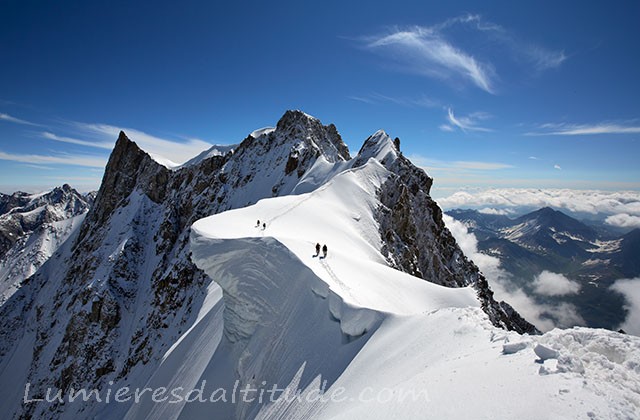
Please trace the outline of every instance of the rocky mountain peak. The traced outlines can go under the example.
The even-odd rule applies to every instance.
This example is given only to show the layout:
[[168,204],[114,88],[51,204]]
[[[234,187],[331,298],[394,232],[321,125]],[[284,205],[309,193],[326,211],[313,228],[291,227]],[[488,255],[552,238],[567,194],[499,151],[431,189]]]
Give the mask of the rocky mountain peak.
[[87,216],[87,223],[83,224],[78,240],[82,240],[87,234],[87,226],[92,226],[104,223],[112,213],[114,209],[138,187],[155,203],[161,202],[165,195],[170,170],[155,161],[134,142],[129,139],[125,133],[121,131],[108,161],[99,191],[95,199],[94,205]]
[[[210,156],[206,154],[189,166],[172,171],[158,163],[121,132],[108,162],[99,192],[75,237],[65,243],[0,310],[4,322],[0,329],[0,358],[34,342],[23,339],[29,325],[30,340],[37,340],[36,350],[25,359],[24,371],[32,374],[34,392],[40,392],[53,384],[57,389],[96,388],[110,383],[145,384],[177,336],[195,324],[210,279],[192,263],[189,245],[190,226],[200,218],[253,204],[264,198],[314,191],[329,182],[336,173],[353,167],[348,150],[336,128],[298,111],[286,111],[273,131],[266,130],[255,137],[250,135],[232,152]],[[510,312],[510,308],[492,300],[491,291],[475,266],[466,259],[443,223],[440,209],[430,197],[431,178],[402,155],[386,133],[380,131],[367,139],[359,157],[365,164],[371,157],[379,160],[391,174],[379,191],[381,207],[376,217],[384,247],[382,251],[394,267],[435,283],[455,287],[475,285],[486,312],[497,325],[522,331],[531,331],[528,324]],[[61,405],[15,406],[16,417],[49,418]],[[65,418],[92,417],[95,412],[74,413],[89,406],[68,404]],[[260,215],[260,220],[271,226],[269,215]]]
[[298,110],[287,110],[277,123],[275,133],[292,141],[302,141],[315,148],[317,148],[319,153],[323,154],[328,161],[333,162],[344,160],[349,160],[350,156],[348,148],[343,141],[335,126],[331,124],[324,126],[318,119]]
[[366,139],[357,156],[354,166],[362,166],[371,158],[377,159],[383,166],[388,167],[395,162],[399,155],[399,152],[390,136],[383,130],[379,130]]
[[382,204],[378,211],[377,218],[380,228],[380,235],[383,243],[382,252],[391,266],[433,283],[449,287],[460,287],[473,286],[484,310],[494,325],[523,333],[537,333],[537,329],[518,314],[508,303],[496,301],[486,279],[475,264],[466,257],[445,225],[442,216],[442,211],[429,194],[433,179],[399,152],[396,147],[398,141],[394,141],[383,131],[378,131],[367,139],[357,159],[377,158],[393,175],[380,187],[379,196]]

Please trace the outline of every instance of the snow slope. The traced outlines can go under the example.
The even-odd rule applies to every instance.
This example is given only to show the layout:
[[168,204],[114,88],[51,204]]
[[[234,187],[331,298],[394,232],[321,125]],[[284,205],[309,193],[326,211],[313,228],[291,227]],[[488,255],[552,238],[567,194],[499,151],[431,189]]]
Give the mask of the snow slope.
[[[640,339],[603,330],[580,329],[556,330],[539,337],[523,336],[495,328],[480,309],[472,288],[451,289],[435,285],[386,267],[379,250],[379,238],[372,213],[376,206],[374,193],[388,173],[375,159],[363,167],[344,172],[313,193],[262,200],[253,206],[216,215],[196,222],[192,228],[192,259],[224,290],[224,333],[214,351],[209,347],[207,364],[194,384],[206,384],[204,395],[216,389],[232,390],[237,383],[263,391],[274,387],[300,393],[299,398],[276,398],[247,402],[186,403],[173,418],[346,418],[634,418],[640,404]],[[325,260],[315,256],[315,241],[329,244],[329,254]],[[146,418],[139,410],[132,418]],[[540,360],[536,353],[545,355],[549,360]],[[221,324],[210,327],[219,332]]]
[[18,290],[24,280],[34,274],[81,224],[93,200],[91,196],[83,196],[66,184],[50,191],[31,195],[20,192],[0,197],[0,235],[0,307]]
[[[166,419],[437,418],[514,418],[633,417],[638,405],[638,339],[609,332],[590,330],[556,331],[541,337],[522,336],[493,327],[475,296],[490,292],[489,288],[444,288],[428,280],[459,286],[480,281],[446,229],[437,225],[439,210],[428,195],[432,180],[396,152],[384,131],[371,136],[353,160],[333,125],[324,126],[304,113],[287,111],[274,131],[245,139],[236,150],[172,172],[159,166],[121,132],[95,203],[82,224],[41,269],[0,308],[3,320],[0,330],[0,411],[16,418]],[[38,401],[23,403],[22,396],[41,397],[50,389],[64,393],[80,388],[94,389],[110,401]],[[412,259],[423,258],[425,281],[391,269],[385,246],[395,231],[397,240],[392,255],[412,267]],[[329,245],[328,258],[315,256],[315,242]],[[235,391],[253,387],[249,400]],[[125,386],[129,397],[116,400]],[[383,218],[382,210],[399,217]],[[423,225],[413,219],[434,219]],[[275,386],[275,396],[263,393]],[[420,244],[419,255],[411,250]]]
[[0,306],[13,295],[23,281],[35,273],[60,246],[81,224],[86,214],[82,214],[71,218],[44,224],[34,232],[24,236],[14,244],[0,261]]

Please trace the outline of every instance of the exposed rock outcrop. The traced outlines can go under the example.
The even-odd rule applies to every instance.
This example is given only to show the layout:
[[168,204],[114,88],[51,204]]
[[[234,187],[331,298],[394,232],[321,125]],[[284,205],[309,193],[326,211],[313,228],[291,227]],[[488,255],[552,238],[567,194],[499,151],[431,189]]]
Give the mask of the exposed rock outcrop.
[[429,194],[433,180],[422,170],[398,153],[390,138],[386,134],[366,140],[364,147],[375,150],[388,150],[384,164],[393,174],[382,186],[379,194],[382,205],[378,213],[380,232],[383,243],[382,252],[392,266],[428,281],[448,287],[463,287],[471,285],[476,289],[484,311],[488,314],[494,325],[522,333],[538,333],[537,329],[525,320],[508,303],[495,301],[493,294],[487,281],[473,262],[467,259],[442,220],[442,211]]
[[[210,280],[191,261],[188,245],[191,225],[200,218],[227,210],[246,206],[268,197],[313,191],[331,178],[331,169],[309,176],[314,165],[340,170],[364,164],[371,158],[377,159],[393,174],[379,192],[381,204],[378,220],[384,245],[383,251],[392,265],[426,280],[452,287],[474,285],[492,322],[517,331],[533,331],[532,327],[505,304],[495,302],[486,281],[475,266],[466,259],[443,224],[440,209],[430,197],[431,178],[404,158],[383,131],[368,139],[357,157],[350,161],[349,152],[334,125],[323,126],[318,120],[299,111],[287,111],[272,131],[266,131],[256,137],[249,136],[231,151],[194,160],[192,164],[171,170],[158,163],[121,132],[109,161],[95,202],[80,228],[15,295],[0,308],[0,364],[9,363],[16,349],[33,348],[33,353],[24,356],[24,377],[30,381],[32,395],[41,395],[51,386],[65,391],[72,388],[96,389],[110,383],[127,384],[133,378],[143,385],[178,336],[195,322],[197,314],[191,309],[201,307]],[[64,418],[90,417],[96,414],[95,408],[54,402],[50,404],[15,405],[7,409],[17,417],[49,418],[64,411]]]

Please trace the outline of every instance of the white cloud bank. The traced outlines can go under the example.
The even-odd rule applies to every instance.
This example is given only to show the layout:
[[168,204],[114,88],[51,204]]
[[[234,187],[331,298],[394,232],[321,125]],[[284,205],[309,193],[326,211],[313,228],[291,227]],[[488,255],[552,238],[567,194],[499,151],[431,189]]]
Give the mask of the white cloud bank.
[[545,270],[534,278],[533,285],[535,293],[546,296],[560,296],[579,293],[580,288],[580,284],[567,278],[563,275]]
[[482,208],[478,209],[478,212],[482,214],[493,215],[509,215],[514,213],[511,209],[499,209],[488,207],[484,207],[486,208]]
[[548,189],[526,189],[506,188],[504,189],[492,189],[473,191],[459,191],[447,197],[438,199],[438,204],[445,209],[460,208],[479,208],[488,207],[501,210],[536,209],[547,206],[572,212],[596,215],[615,216],[606,219],[608,224],[625,227],[636,226],[640,220],[640,191],[619,191],[615,192],[594,190]]
[[640,336],[640,277],[632,279],[624,279],[618,280],[610,287],[614,290],[624,295],[627,303],[625,306],[628,312],[626,320],[620,327],[629,334]]
[[640,217],[632,215],[625,213],[609,216],[605,220],[606,223],[610,225],[625,228],[640,228]]
[[499,259],[479,252],[477,247],[478,241],[474,234],[470,233],[465,225],[449,216],[444,214],[442,218],[466,256],[472,260],[480,269],[487,279],[497,300],[504,300],[511,305],[526,319],[542,331],[548,331],[556,327],[567,327],[579,325],[585,325],[585,321],[578,313],[574,304],[564,303],[554,305],[542,304],[537,303],[534,298],[528,295],[520,288],[514,286],[510,276],[505,270],[501,268]]

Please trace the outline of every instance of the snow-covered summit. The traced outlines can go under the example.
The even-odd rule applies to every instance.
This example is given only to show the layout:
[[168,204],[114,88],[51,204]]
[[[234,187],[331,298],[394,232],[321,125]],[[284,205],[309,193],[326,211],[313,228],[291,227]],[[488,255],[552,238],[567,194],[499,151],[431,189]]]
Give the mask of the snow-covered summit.
[[302,111],[292,110],[288,110],[281,118],[278,122],[276,128],[276,132],[284,136],[300,140],[304,142],[310,142],[328,161],[333,162],[341,160],[348,160],[350,157],[348,149],[333,123],[325,126],[316,118],[312,117]]
[[184,167],[196,165],[201,162],[209,158],[216,156],[223,156],[231,152],[239,145],[234,144],[232,145],[215,145],[179,166],[177,169]]
[[33,231],[43,224],[67,219],[82,214],[88,210],[91,204],[90,198],[83,196],[66,183],[62,187],[55,187],[52,191],[36,194],[29,194],[18,192],[11,195],[3,195],[0,199],[0,258],[21,237],[26,233]]
[[384,165],[390,165],[397,159],[399,152],[390,136],[383,130],[379,130],[366,139],[357,156],[355,166],[359,166],[365,163],[371,158],[375,159]]
[[277,128],[273,127],[262,127],[264,128],[257,129],[251,132],[249,135],[254,138],[257,138],[263,135],[266,135],[272,132]]
[[[530,338],[504,330],[536,331],[504,302],[497,302],[477,267],[466,258],[443,223],[441,210],[429,195],[432,179],[403,156],[387,134],[376,133],[356,158],[351,158],[336,129],[298,111],[287,111],[274,130],[245,138],[231,153],[215,154],[174,171],[160,165],[122,133],[110,158],[96,202],[72,237],[0,308],[0,388],[7,390],[0,400],[0,410],[10,416],[40,418],[212,418],[320,418],[369,416],[415,418],[432,409],[443,418],[454,406],[458,414],[521,416],[539,405],[543,396],[561,395],[564,376],[545,360],[546,376],[539,376]],[[228,385],[236,379],[250,385],[273,384],[295,390],[317,391],[326,379],[326,389],[344,386],[353,404],[333,405],[278,402],[271,404],[155,404],[150,398],[122,403],[22,403],[25,383],[31,383],[30,396],[42,395],[48,390],[142,388],[192,389],[203,383]],[[369,385],[392,392],[425,389],[442,404],[361,404],[356,395]],[[545,389],[530,401],[514,393],[502,415],[503,400],[494,398],[505,376],[513,389]],[[327,259],[314,258],[316,241],[329,246]],[[553,411],[566,416],[577,412],[564,410],[556,398]],[[576,390],[574,404],[592,396]],[[581,377],[572,375],[568,389],[575,390]],[[502,354],[508,338],[512,359]],[[596,415],[602,414],[602,398],[597,398]],[[468,370],[472,375],[453,375]],[[544,345],[557,349],[554,341]]]
[[36,194],[17,192],[11,195],[0,195],[0,305],[10,298],[27,278],[34,274],[70,235],[76,230],[93,202],[93,195],[81,195],[67,184],[49,191]]
[[[452,288],[432,284],[387,266],[375,210],[380,205],[376,192],[395,175],[373,158],[365,164],[342,172],[315,191],[306,194],[265,199],[251,206],[200,219],[193,225],[191,239],[192,258],[223,290],[222,324],[208,322],[180,337],[182,342],[200,342],[203,337],[218,337],[205,355],[186,345],[175,346],[168,358],[194,360],[205,369],[198,370],[196,383],[205,383],[209,389],[229,389],[237,384],[261,390],[275,387],[304,397],[207,405],[184,404],[174,415],[178,419],[223,418],[361,419],[420,418],[428,411],[428,418],[632,418],[640,398],[640,339],[602,330],[576,329],[564,331],[556,330],[539,337],[508,332],[492,325],[472,287]],[[158,377],[178,384],[182,375],[169,365],[159,367]],[[327,257],[315,252],[315,242],[329,245]],[[143,418],[148,408],[134,407],[128,414]],[[346,394],[344,399],[329,398],[337,392]],[[305,399],[312,395],[325,395],[326,399]],[[213,316],[215,307],[200,316]],[[362,398],[364,392],[381,398]],[[220,292],[210,288],[211,297]]]

